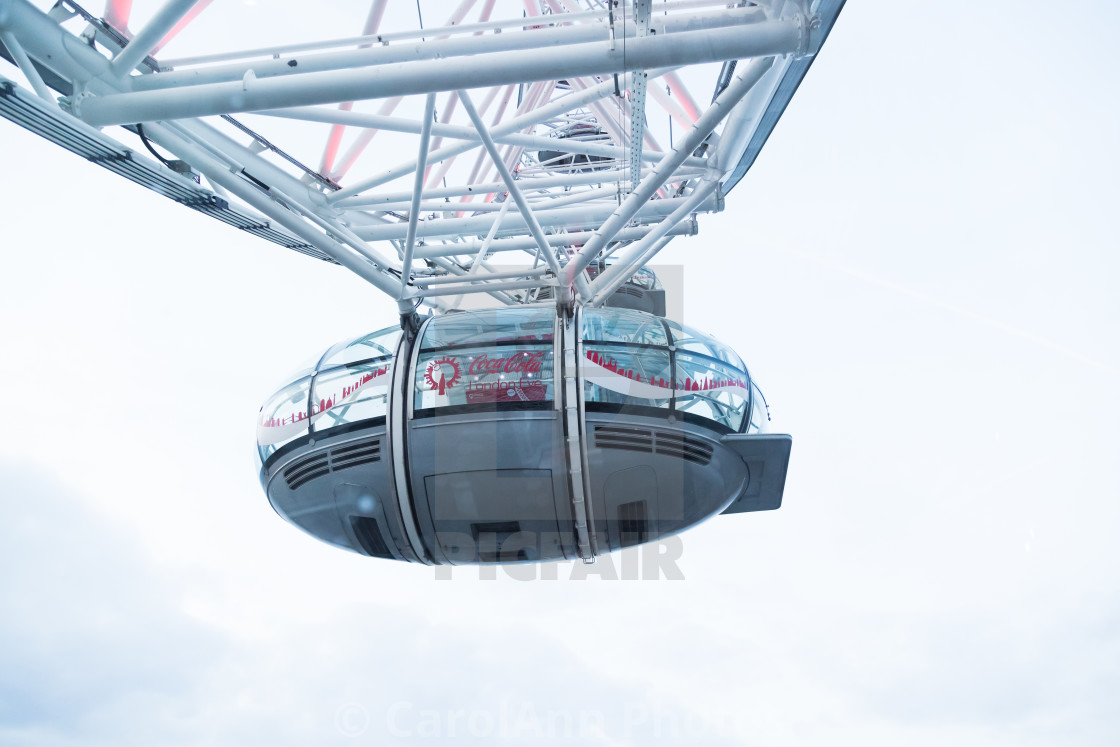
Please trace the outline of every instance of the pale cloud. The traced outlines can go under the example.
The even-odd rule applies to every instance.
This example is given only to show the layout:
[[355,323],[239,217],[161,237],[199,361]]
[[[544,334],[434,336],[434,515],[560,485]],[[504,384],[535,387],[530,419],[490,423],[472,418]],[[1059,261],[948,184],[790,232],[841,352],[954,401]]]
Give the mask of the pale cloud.
[[[452,743],[993,745],[1116,744],[1118,672],[1120,477],[1116,472],[1120,319],[1115,290],[1120,274],[1114,219],[1120,111],[1114,100],[1116,9],[1007,2],[971,6],[966,20],[940,6],[852,2],[758,161],[718,216],[702,216],[700,237],[676,240],[660,259],[686,267],[685,320],[735,346],[762,381],[779,429],[795,435],[785,506],[774,514],[720,517],[684,535],[683,581],[570,581],[571,566],[557,566],[558,581],[481,580],[474,569],[439,582],[431,569],[349,556],[306,537],[271,513],[251,466],[253,414],[289,370],[335,340],[392,323],[394,308],[345,271],[254,240],[120,180],[2,121],[4,232],[0,329],[6,426],[0,433],[0,743],[49,746]],[[311,18],[326,37],[338,18]]]

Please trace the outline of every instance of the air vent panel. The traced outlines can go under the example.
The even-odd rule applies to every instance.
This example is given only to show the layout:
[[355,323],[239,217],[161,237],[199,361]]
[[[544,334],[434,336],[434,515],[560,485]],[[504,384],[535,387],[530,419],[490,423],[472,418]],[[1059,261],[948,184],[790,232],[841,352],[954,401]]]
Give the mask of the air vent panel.
[[611,426],[595,426],[595,443],[598,448],[611,448],[635,451],[652,454],[654,442],[652,431],[638,428]]
[[682,433],[660,431],[656,433],[656,453],[674,456],[702,465],[706,465],[710,463],[713,453],[713,449],[711,445],[699,439],[694,438]]
[[326,474],[330,471],[326,453],[319,453],[294,462],[284,469],[283,476],[290,490],[295,490],[312,480]]
[[294,461],[284,468],[282,474],[289,489],[294,491],[316,478],[334,471],[339,471],[360,465],[381,461],[381,438],[372,438],[361,441],[352,442],[333,448],[329,452],[321,451]]
[[354,443],[350,443],[330,450],[331,471],[344,469],[355,466],[380,461],[380,439],[376,438]]

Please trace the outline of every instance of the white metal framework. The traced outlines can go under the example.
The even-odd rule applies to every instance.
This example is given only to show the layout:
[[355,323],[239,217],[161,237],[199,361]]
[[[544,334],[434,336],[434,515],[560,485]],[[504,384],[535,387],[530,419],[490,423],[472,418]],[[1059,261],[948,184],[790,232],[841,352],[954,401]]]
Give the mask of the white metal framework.
[[[545,286],[563,303],[598,304],[675,236],[697,231],[696,214],[721,210],[724,196],[747,171],[837,18],[844,0],[473,0],[409,2],[377,0],[354,16],[356,35],[320,42],[281,43],[265,39],[250,49],[229,50],[205,23],[229,10],[206,0],[167,0],[156,8],[134,0],[108,0],[100,18],[70,0],[41,8],[26,0],[0,0],[0,54],[14,65],[0,75],[0,114],[104,166],[202,212],[287,247],[343,265],[397,300],[403,314],[421,302],[436,310],[455,308],[465,294],[484,293],[504,304],[530,303]],[[239,43],[271,30],[288,37],[302,29],[298,18],[281,18],[273,2],[258,3],[263,21],[227,29]],[[586,266],[610,254],[615,264],[591,279]]]

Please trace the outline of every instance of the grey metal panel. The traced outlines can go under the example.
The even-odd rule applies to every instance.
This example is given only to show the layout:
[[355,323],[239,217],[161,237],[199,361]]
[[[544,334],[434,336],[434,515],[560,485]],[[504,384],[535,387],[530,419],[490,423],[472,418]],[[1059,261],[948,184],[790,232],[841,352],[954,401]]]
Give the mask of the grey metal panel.
[[[540,533],[540,559],[576,558],[570,502],[558,414],[554,410],[532,411],[503,410],[424,418],[409,424],[409,451],[412,498],[419,530],[427,547],[451,563],[487,562],[477,555],[475,544],[466,547],[462,537],[472,535],[471,523],[522,522],[521,531]],[[472,507],[480,512],[474,522],[470,521],[466,509]],[[455,499],[456,485],[461,496]]]
[[[677,421],[628,413],[609,414],[592,412],[586,414],[588,461],[596,531],[610,543],[603,551],[619,549],[622,545],[618,526],[620,506],[641,498],[643,481],[647,487],[652,483],[646,479],[625,490],[619,488],[619,481],[635,475],[635,468],[648,468],[655,475],[656,493],[647,502],[650,535],[647,541],[675,534],[699,523],[716,514],[747,486],[747,467],[735,452],[722,445],[715,433],[710,430]],[[709,460],[681,458],[677,439],[686,435],[690,443],[707,445],[711,450]],[[625,429],[633,431],[631,438],[619,438],[616,434]],[[611,438],[603,437],[597,427],[611,428]]]
[[[388,535],[387,545],[401,560],[414,560],[398,518],[392,508],[393,495],[389,481],[389,466],[384,425],[372,425],[367,429],[360,429],[337,435],[320,436],[314,444],[309,443],[269,465],[263,481],[271,504],[280,516],[317,538],[356,552],[362,552],[349,519],[353,515],[375,518]],[[290,470],[313,460],[323,463],[322,467],[289,483]],[[379,441],[377,453],[367,448],[364,459],[357,457],[354,447]]]
[[722,443],[736,452],[748,466],[750,477],[749,482],[733,503],[724,510],[723,514],[776,509],[781,506],[793,437],[783,434],[735,434],[723,437]]
[[557,516],[552,474],[550,470],[512,469],[449,472],[425,477],[425,489],[442,551],[452,563],[531,561],[564,557]]
[[648,465],[637,465],[615,471],[606,477],[603,490],[604,496],[603,501],[608,508],[607,534],[610,547],[624,547],[635,543],[622,535],[619,519],[624,506],[639,503],[644,505],[643,517],[646,525],[642,530],[644,535],[641,541],[645,541],[661,535],[658,529],[659,505],[659,488],[657,471]]

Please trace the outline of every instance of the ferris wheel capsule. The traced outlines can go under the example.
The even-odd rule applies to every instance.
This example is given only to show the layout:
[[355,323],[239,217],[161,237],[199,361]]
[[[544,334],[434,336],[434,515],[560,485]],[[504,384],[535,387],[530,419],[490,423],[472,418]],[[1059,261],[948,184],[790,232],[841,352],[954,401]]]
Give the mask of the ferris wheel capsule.
[[[698,215],[721,212],[727,195],[747,174],[830,33],[845,0],[737,4],[710,0],[652,6],[649,2],[458,3],[440,27],[397,7],[368,14],[361,33],[298,44],[266,38],[275,23],[223,24],[231,35],[184,34],[174,57],[164,47],[192,22],[203,4],[170,3],[130,28],[131,3],[115,3],[101,19],[72,2],[47,10],[48,0],[0,2],[0,53],[19,73],[0,65],[0,116],[114,173],[250,235],[350,271],[387,296],[402,315],[402,324],[333,346],[266,402],[256,425],[261,481],[276,512],[319,539],[365,555],[431,564],[528,562],[595,555],[673,535],[717,514],[777,508],[781,504],[791,440],[765,432],[765,402],[738,354],[708,336],[666,319],[665,289],[646,265],[675,237],[698,233]],[[506,308],[461,312],[479,298]],[[436,315],[422,320],[414,311],[423,305]]]
[[738,354],[709,336],[663,318],[634,310],[582,308],[570,317],[556,315],[555,306],[541,305],[454,313],[427,319],[413,337],[395,326],[335,345],[266,402],[256,425],[262,484],[276,513],[322,541],[368,556],[429,564],[511,563],[583,558],[671,536],[717,514],[779,508],[790,447],[790,437],[766,433],[760,394]]

